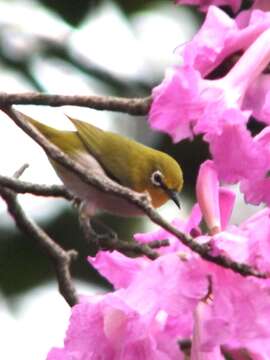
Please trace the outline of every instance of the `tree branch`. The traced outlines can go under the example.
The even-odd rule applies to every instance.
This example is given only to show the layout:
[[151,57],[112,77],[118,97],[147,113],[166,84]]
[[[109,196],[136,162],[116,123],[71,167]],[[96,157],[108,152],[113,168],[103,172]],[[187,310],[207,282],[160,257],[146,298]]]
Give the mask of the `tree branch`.
[[54,264],[58,282],[59,290],[69,305],[72,306],[78,303],[78,297],[74,286],[72,280],[69,268],[72,261],[76,258],[77,254],[76,250],[70,250],[66,251],[63,249],[55,242],[34,222],[28,218],[16,198],[16,193],[4,187],[0,186],[0,195],[6,203],[10,214],[13,218],[18,228],[27,235],[35,239],[50,257]]
[[109,96],[92,96],[70,95],[57,95],[34,92],[22,93],[17,93],[15,94],[0,92],[0,107],[7,107],[13,105],[45,105],[53,107],[57,107],[67,105],[72,105],[76,106],[87,107],[98,110],[104,110],[121,112],[133,115],[147,115],[151,104],[151,97],[141,98],[125,98]]
[[12,190],[18,194],[20,193],[23,194],[30,193],[34,195],[41,196],[61,197],[67,200],[73,200],[74,198],[66,189],[63,185],[51,185],[35,184],[28,182],[0,175],[0,185]]
[[[0,186],[13,190],[17,194],[24,194],[28,193],[39,196],[52,197],[58,197],[63,198],[70,201],[74,201],[75,199],[66,189],[64,186],[58,185],[44,185],[31,183],[8,177],[0,175]],[[129,253],[133,256],[144,255],[151,259],[154,259],[158,257],[158,253],[150,249],[153,249],[168,246],[169,244],[168,240],[156,241],[151,242],[146,244],[139,244],[135,242],[125,242],[118,239],[112,239],[105,234],[100,244],[100,249],[109,250],[117,250],[125,254]],[[87,228],[87,224],[84,224],[83,229],[85,228],[84,235],[87,239],[90,234]],[[85,223],[88,223],[89,219],[85,219]]]
[[39,144],[44,149],[48,156],[59,163],[78,176],[83,181],[87,184],[94,186],[98,189],[106,193],[110,193],[122,198],[135,205],[145,213],[152,221],[166,230],[175,236],[185,245],[193,251],[200,255],[204,259],[240,274],[244,276],[255,276],[261,278],[266,278],[267,274],[260,272],[246,264],[236,262],[225,256],[221,255],[215,256],[211,254],[211,250],[208,245],[203,245],[199,244],[190,236],[181,232],[166,221],[155,211],[151,204],[149,196],[146,194],[140,194],[119,185],[114,182],[107,180],[101,180],[94,174],[88,172],[85,168],[68,157],[61,151],[57,147],[52,144],[32,126],[21,119],[11,107],[2,107],[2,109],[16,124]]

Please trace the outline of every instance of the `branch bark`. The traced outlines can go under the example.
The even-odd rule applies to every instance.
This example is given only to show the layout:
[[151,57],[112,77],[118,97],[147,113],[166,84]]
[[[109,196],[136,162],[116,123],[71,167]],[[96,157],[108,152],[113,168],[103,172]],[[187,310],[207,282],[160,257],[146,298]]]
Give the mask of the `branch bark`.
[[55,242],[34,222],[26,215],[19,203],[15,192],[0,185],[0,195],[6,203],[10,214],[13,218],[18,228],[24,233],[37,241],[41,248],[43,248],[46,253],[53,262],[55,269],[58,282],[59,290],[62,295],[70,306],[72,306],[78,303],[78,297],[71,277],[70,268],[71,263],[77,256],[77,252],[74,250],[70,250],[66,251]]
[[87,107],[98,110],[116,111],[133,115],[147,115],[151,105],[151,97],[139,98],[125,98],[109,96],[90,96],[68,95],[61,95],[40,93],[36,92],[20,93],[13,94],[9,93],[0,92],[0,107],[4,108],[13,105],[45,105],[53,107],[57,107],[67,105],[72,105],[76,106]]
[[67,200],[73,200],[73,196],[68,192],[64,186],[60,185],[53,185],[35,184],[28,182],[0,175],[0,184],[5,187],[17,193],[25,194],[28,193],[39,196],[46,196],[59,197],[63,198]]

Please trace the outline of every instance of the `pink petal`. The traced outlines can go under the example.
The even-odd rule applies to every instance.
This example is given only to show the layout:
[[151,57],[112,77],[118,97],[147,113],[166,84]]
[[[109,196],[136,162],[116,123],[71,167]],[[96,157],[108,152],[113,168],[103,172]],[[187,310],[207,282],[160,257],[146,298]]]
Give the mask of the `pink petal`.
[[200,6],[200,10],[203,11],[207,11],[209,7],[209,6],[214,5],[219,6],[223,6],[227,5],[231,7],[234,12],[236,12],[239,10],[241,2],[241,0],[176,0],[176,3],[180,4],[193,5]]
[[[207,288],[207,281],[203,269],[199,270],[195,258],[188,261],[181,261],[180,257],[176,253],[162,256],[153,262],[141,272],[130,287],[125,290],[125,298],[127,302],[141,312],[145,312],[152,308],[154,304],[168,313],[175,316],[180,313],[186,312],[190,309],[193,309],[197,302],[203,295]],[[162,293],[159,289],[162,282]],[[188,316],[192,316],[190,312]],[[144,301],[147,297],[147,302]]]
[[[249,88],[255,84],[270,60],[270,16],[263,16],[259,10],[248,13],[248,22],[243,29],[239,29],[237,24],[221,11],[211,6],[206,20],[198,35],[184,48],[184,66],[176,67],[167,71],[164,81],[153,90],[153,101],[150,112],[149,121],[152,128],[168,133],[176,142],[188,137],[192,138],[193,134],[221,134],[225,125],[229,124],[246,124],[253,111],[259,111],[252,108],[252,98]],[[228,55],[233,54],[238,50],[245,51],[237,62],[225,77],[215,80],[204,79],[204,77],[217,67]],[[263,101],[259,96],[263,97],[264,91],[256,92],[257,104],[263,102],[265,106],[268,102]],[[264,20],[259,24],[259,18]],[[264,112],[267,112],[267,107],[264,107]],[[227,31],[223,32],[225,27]]]
[[215,348],[222,345],[232,347],[246,347],[254,341],[259,340],[261,341],[269,339],[270,333],[270,329],[268,325],[268,321],[270,314],[270,304],[268,300],[270,297],[269,288],[266,287],[267,281],[257,281],[251,278],[245,278],[232,272],[222,269],[218,267],[214,267],[211,272],[212,290],[212,303],[206,310],[201,318],[201,324],[200,338],[201,350],[210,352],[215,350]]
[[56,348],[52,348],[48,354],[46,360],[66,360],[68,359],[68,355],[65,350],[65,349]]
[[227,230],[218,234],[211,238],[211,246],[214,251],[212,251],[214,255],[224,255],[238,262],[243,263],[248,263],[249,257],[249,249],[248,240],[244,233],[238,230],[236,227],[230,226]]
[[109,281],[112,283],[115,289],[127,287],[134,279],[144,266],[147,260],[142,258],[130,258],[116,251],[110,252],[105,251],[101,251],[94,257],[88,257],[88,260],[95,269]]
[[[261,150],[261,146],[256,143],[249,132],[246,127],[240,124],[241,125],[230,125],[224,126],[223,132],[219,135],[207,135],[205,137],[210,144],[210,150],[218,172],[219,178],[224,181],[231,183],[233,183],[246,178],[254,178],[261,167],[265,165],[265,160]],[[236,112],[234,116],[232,112],[231,116],[239,117],[243,116]]]
[[270,75],[261,74],[256,80],[253,84],[248,90],[245,97],[243,104],[243,109],[252,109],[252,114],[257,120],[265,122],[266,124],[270,124]]
[[[65,341],[64,353],[67,359],[72,357],[77,360],[89,360],[101,358],[105,360],[150,359],[169,360],[183,359],[177,341],[179,336],[189,336],[192,326],[192,310],[196,304],[198,299],[206,290],[205,276],[198,268],[197,264],[192,262],[188,264],[183,263],[175,253],[161,257],[155,261],[151,262],[128,287],[106,295],[91,302],[84,302],[73,307],[70,322]],[[185,284],[189,284],[187,289]],[[181,316],[181,321],[177,320]],[[61,354],[61,350],[56,351]],[[162,292],[160,287],[162,283]]]
[[254,0],[254,3],[252,7],[254,9],[259,9],[265,11],[265,12],[270,11],[270,4],[268,0]]
[[[179,47],[179,52],[183,52],[184,64],[192,67],[197,70],[199,70],[202,76],[209,74],[215,67],[217,67],[230,52],[229,42],[226,38],[230,37],[230,42],[232,37],[237,33],[238,29],[233,19],[231,18],[224,12],[215,6],[209,8],[204,22],[202,26],[190,42],[186,44],[184,48]],[[222,53],[226,50],[226,54]]]
[[[251,339],[265,339],[269,338],[270,332],[268,321],[270,313],[270,304],[267,299],[269,296],[269,290],[265,287],[266,283],[254,280],[250,278],[246,279],[238,275],[223,271],[223,275],[216,278],[217,283],[214,287],[213,299],[214,297],[213,318],[217,318],[224,319],[224,333],[228,340],[223,339],[224,343],[230,344],[236,346],[246,346]],[[220,292],[221,287],[225,291]],[[213,342],[213,336],[209,341]],[[207,326],[211,325],[210,321]]]
[[270,29],[268,28],[260,34],[254,42],[248,47],[244,53],[226,76],[227,80],[231,78],[231,80],[234,84],[236,86],[246,91],[253,82],[262,72],[267,66],[270,60],[270,46],[269,42],[270,34]]
[[221,230],[220,210],[219,205],[219,184],[216,170],[214,165],[212,161],[206,161],[200,166],[199,173],[197,178],[196,189],[197,200],[203,215],[205,221],[211,234],[215,234]]
[[250,204],[259,205],[260,203],[264,203],[270,206],[270,178],[266,178],[266,176],[262,176],[264,177],[257,178],[251,179],[253,178],[242,180],[241,183],[241,187],[240,185],[241,192],[243,192],[245,197],[245,201]]
[[233,209],[235,202],[235,200],[236,196],[234,192],[229,189],[225,188],[220,188],[219,191],[219,201],[220,207],[221,227],[222,229],[226,229],[227,226],[229,222]]
[[[190,68],[186,68],[180,71],[176,68],[167,71],[163,82],[153,90],[153,102],[150,111],[149,119],[150,125],[154,129],[168,133],[172,138],[175,143],[187,137],[192,138],[192,119],[196,119],[202,110],[202,104],[197,104],[193,105],[190,100],[193,99],[198,102],[198,92],[197,85],[200,75],[195,71]],[[192,87],[189,86],[193,83]]]
[[240,187],[245,196],[246,201],[254,204],[258,204],[264,201],[266,204],[270,204],[270,179],[268,175],[270,167],[269,165],[270,151],[270,127],[268,126],[258,135],[254,139],[254,145],[258,150],[257,161],[249,163],[249,167],[251,170],[249,177],[247,174],[246,179],[241,180],[241,185]]
[[[191,360],[220,360],[224,359],[221,353],[219,345],[209,349],[205,349],[202,345],[202,341],[203,325],[204,319],[209,311],[209,307],[211,307],[211,303],[209,301],[208,303],[203,300],[198,303],[198,304],[195,310],[194,315],[194,327],[192,340],[191,355]],[[216,329],[218,329],[220,325],[219,323],[216,323]]]
[[260,211],[248,219],[240,225],[240,229],[242,233],[248,240],[247,246],[249,251],[247,261],[251,265],[256,267],[262,271],[269,272],[270,270],[270,260],[268,255],[270,251],[270,211],[268,208]]
[[[191,210],[191,213],[184,228],[183,227],[183,232],[188,233],[186,234],[191,234],[194,229],[198,234],[198,236],[201,232],[199,228],[200,223],[202,219],[202,215],[201,210],[199,206],[199,204],[195,204]],[[192,236],[194,236],[193,234]]]
[[[183,50],[184,64],[191,66],[200,71],[201,75],[204,77],[209,74],[229,56],[246,49],[255,41],[260,34],[270,27],[270,14],[259,10],[241,12],[234,21],[231,17],[220,9],[213,6],[209,8],[205,21],[200,29],[190,42],[186,44]],[[180,47],[179,52],[183,49]]]

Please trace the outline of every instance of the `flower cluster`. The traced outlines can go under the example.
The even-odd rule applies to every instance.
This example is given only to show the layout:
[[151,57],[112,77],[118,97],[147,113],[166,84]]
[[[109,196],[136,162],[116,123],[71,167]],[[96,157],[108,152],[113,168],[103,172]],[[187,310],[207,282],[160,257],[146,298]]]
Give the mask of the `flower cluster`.
[[[153,103],[150,111],[149,122],[154,129],[168,133],[175,142],[201,134],[208,143],[213,159],[202,164],[199,171],[196,187],[197,202],[187,220],[175,219],[172,224],[181,231],[194,237],[199,244],[208,244],[212,255],[224,255],[240,263],[246,263],[265,273],[270,273],[270,208],[265,208],[238,225],[229,224],[235,201],[234,192],[220,185],[222,181],[233,183],[239,182],[247,201],[257,204],[263,202],[270,204],[270,78],[267,70],[270,57],[270,1],[260,0],[254,1],[251,9],[240,12],[234,20],[214,5],[229,5],[235,13],[240,9],[241,0],[178,0],[177,3],[199,5],[201,10],[208,11],[202,27],[192,40],[176,50],[183,61],[181,65],[168,69],[164,81],[153,90]],[[157,240],[169,239],[169,246],[159,249],[160,257],[154,261],[144,258],[129,258],[115,251],[111,253],[102,251],[88,259],[92,266],[113,285],[115,291],[88,297],[84,296],[73,309],[63,348],[52,348],[46,360],[152,360],[186,360],[220,360],[225,358],[263,360],[270,359],[270,279],[246,277],[202,259],[185,246],[175,237],[162,228],[150,233],[134,235],[135,240],[141,243]],[[264,126],[263,130],[254,137],[246,126],[254,119]],[[201,225],[203,219],[207,227],[207,233]]]
[[[241,188],[245,195],[246,200],[254,204],[262,202],[270,204],[269,154],[270,94],[270,76],[267,69],[270,58],[270,12],[260,10],[255,3],[252,9],[240,13],[235,19],[231,18],[219,8],[210,6],[204,23],[199,31],[190,42],[177,50],[183,61],[182,65],[168,69],[164,81],[153,90],[153,103],[150,114],[149,123],[154,129],[166,132],[172,137],[175,142],[201,134],[209,144],[210,150],[216,165],[220,179],[231,183],[240,182]],[[263,131],[254,138],[246,126],[252,117],[266,125]]]
[[[232,353],[244,348],[257,359],[263,353],[270,358],[270,329],[268,320],[270,315],[270,286],[268,279],[245,278],[240,275],[203,260],[185,247],[174,237],[162,229],[151,233],[134,235],[137,241],[144,242],[169,238],[170,246],[159,251],[161,255],[155,262],[144,258],[130,259],[115,251],[113,253],[101,252],[94,258],[89,257],[89,262],[105,277],[113,284],[116,291],[103,295],[82,298],[81,303],[72,308],[72,314],[63,349],[53,348],[49,354],[47,360],[82,360],[101,359],[106,360],[147,359],[185,359],[185,354],[179,350],[181,342],[188,340],[191,344],[192,359],[223,359],[222,352]],[[173,224],[186,233],[197,233],[197,241],[201,243],[210,242],[213,252],[230,254],[233,259],[250,263],[259,269],[270,271],[270,261],[268,256],[270,248],[270,233],[269,210],[265,209],[238,226],[229,225],[230,214],[233,208],[235,197],[233,192],[219,186],[215,165],[210,160],[201,166],[197,183],[197,193],[198,203],[194,207],[187,221],[176,220]],[[203,214],[211,235],[205,234],[199,227]]]

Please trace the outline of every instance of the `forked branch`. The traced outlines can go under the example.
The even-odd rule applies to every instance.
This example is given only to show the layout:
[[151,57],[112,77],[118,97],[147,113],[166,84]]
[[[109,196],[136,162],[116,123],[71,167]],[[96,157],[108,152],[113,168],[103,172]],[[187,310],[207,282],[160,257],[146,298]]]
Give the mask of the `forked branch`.
[[89,173],[85,168],[78,164],[68,157],[54,145],[51,143],[31,125],[23,120],[21,118],[10,106],[2,107],[2,109],[15,123],[42,147],[50,158],[56,161],[78,176],[83,181],[87,184],[91,185],[103,192],[115,195],[126,200],[139,208],[155,223],[175,236],[185,245],[193,251],[199,254],[204,259],[211,262],[245,276],[253,276],[261,278],[266,278],[267,274],[261,272],[253,268],[246,264],[236,262],[225,256],[221,255],[213,255],[210,248],[206,245],[199,244],[191,236],[180,231],[162,218],[155,210],[152,206],[148,194],[140,194],[119,185],[114,182],[108,180],[100,179],[92,173]]

